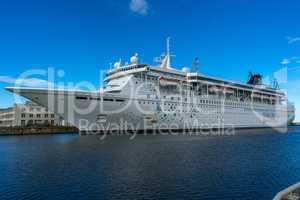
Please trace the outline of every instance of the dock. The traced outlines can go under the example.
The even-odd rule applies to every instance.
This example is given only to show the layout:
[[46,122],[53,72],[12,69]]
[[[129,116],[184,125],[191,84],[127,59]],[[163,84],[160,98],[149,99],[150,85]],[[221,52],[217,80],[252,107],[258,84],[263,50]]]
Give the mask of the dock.
[[78,135],[78,130],[76,127],[70,126],[21,126],[17,127],[0,127],[0,136],[11,135],[35,135],[52,134],[71,133],[77,133]]

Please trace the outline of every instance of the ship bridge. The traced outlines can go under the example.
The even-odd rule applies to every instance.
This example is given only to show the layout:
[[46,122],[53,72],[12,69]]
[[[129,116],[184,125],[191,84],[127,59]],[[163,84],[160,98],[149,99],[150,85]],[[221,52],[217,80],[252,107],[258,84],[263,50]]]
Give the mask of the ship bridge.
[[110,70],[106,75],[106,79],[105,77],[104,81],[107,82],[111,80],[114,79],[128,75],[133,74],[140,72],[147,71],[149,70],[149,65],[145,64],[129,64],[131,65],[126,65],[122,67],[116,68],[114,70]]
[[107,73],[107,76],[110,76],[117,73],[122,72],[127,72],[138,69],[144,68],[148,66],[147,64],[128,64],[130,65],[126,65],[120,68],[118,68],[111,70]]

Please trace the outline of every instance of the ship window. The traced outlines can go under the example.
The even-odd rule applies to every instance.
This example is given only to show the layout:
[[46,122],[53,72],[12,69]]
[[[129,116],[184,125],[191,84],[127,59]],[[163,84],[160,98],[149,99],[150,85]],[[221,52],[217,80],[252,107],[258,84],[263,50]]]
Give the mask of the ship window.
[[87,100],[89,98],[81,96],[77,96],[76,99],[83,100]]
[[102,99],[99,97],[90,97],[90,100],[95,100],[100,101]]
[[126,100],[122,99],[116,99],[116,102],[124,102]]
[[105,98],[102,100],[107,101],[113,101],[113,99]]

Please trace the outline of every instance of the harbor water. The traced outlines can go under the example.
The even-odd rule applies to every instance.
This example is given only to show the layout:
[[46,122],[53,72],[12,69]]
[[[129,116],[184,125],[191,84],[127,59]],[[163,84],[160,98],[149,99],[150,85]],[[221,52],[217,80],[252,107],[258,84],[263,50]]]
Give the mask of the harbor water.
[[80,136],[76,134],[69,134],[29,136],[0,136],[0,199],[124,199],[226,199],[230,200],[253,199],[271,199],[281,190],[295,183],[300,181],[300,127],[289,127],[288,134],[278,133],[270,131],[263,133],[256,133],[256,130],[251,130],[246,133],[226,136],[150,135],[140,135],[131,141],[128,136],[109,136],[102,140],[99,136]]

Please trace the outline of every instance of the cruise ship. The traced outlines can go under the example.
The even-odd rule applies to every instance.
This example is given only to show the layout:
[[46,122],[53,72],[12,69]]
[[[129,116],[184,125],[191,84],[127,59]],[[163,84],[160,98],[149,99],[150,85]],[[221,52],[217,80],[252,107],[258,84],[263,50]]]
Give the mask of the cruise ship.
[[130,58],[130,63],[123,64],[118,60],[106,74],[103,88],[96,91],[88,91],[64,89],[48,88],[6,87],[6,89],[22,96],[36,103],[46,107],[51,111],[57,114],[84,132],[130,131],[157,130],[186,130],[218,128],[243,128],[266,127],[282,127],[292,122],[295,116],[295,109],[293,104],[288,101],[286,94],[277,87],[270,86],[262,83],[262,75],[249,73],[249,79],[247,83],[239,83],[209,76],[199,73],[197,69],[199,61],[195,60],[191,69],[184,67],[181,71],[171,66],[170,40],[167,39],[166,53],[159,57],[157,64],[153,66],[139,62],[137,53]]

